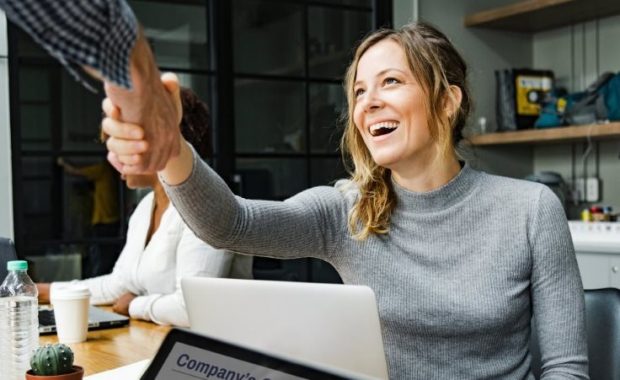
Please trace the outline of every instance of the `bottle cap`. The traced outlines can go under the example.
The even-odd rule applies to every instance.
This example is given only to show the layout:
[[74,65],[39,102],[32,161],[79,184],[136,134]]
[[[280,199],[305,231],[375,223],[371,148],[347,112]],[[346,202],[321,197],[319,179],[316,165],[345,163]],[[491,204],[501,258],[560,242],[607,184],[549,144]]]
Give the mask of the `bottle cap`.
[[7,269],[8,271],[21,270],[27,270],[28,268],[28,262],[24,260],[13,260],[7,262]]

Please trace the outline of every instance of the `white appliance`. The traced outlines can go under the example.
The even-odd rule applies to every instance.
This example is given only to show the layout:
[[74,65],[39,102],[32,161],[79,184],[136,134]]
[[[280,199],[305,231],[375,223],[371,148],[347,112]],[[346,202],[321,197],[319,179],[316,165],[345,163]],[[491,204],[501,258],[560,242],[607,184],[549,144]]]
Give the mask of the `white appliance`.
[[580,271],[583,283],[585,289],[591,289],[611,287],[620,288],[620,223],[616,222],[591,222],[569,221],[569,225]]

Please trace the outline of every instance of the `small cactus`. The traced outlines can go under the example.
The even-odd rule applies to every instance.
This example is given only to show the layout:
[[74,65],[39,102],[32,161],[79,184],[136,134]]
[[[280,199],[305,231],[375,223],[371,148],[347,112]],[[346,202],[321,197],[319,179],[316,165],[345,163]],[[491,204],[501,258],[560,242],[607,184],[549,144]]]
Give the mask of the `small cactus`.
[[45,376],[65,374],[71,372],[73,368],[74,355],[71,349],[67,346],[63,344],[58,343],[56,344],[47,344],[36,349],[30,361],[31,368],[33,373],[38,376]]

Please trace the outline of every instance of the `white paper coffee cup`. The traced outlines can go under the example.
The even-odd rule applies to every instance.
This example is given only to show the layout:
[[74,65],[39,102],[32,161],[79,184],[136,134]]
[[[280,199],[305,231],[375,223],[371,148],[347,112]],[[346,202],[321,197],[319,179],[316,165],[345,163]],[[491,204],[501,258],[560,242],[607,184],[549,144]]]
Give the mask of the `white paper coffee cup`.
[[55,287],[50,295],[50,301],[53,307],[54,311],[58,339],[60,343],[77,343],[85,341],[87,336],[88,326],[89,308],[90,292],[87,287],[72,285]]

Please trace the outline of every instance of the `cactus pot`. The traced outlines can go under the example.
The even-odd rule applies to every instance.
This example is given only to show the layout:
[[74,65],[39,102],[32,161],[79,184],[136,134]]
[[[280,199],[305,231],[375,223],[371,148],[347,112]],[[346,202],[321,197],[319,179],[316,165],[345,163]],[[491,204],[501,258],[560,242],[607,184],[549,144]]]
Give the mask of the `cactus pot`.
[[82,380],[84,375],[84,370],[82,367],[73,365],[73,371],[68,373],[57,375],[53,375],[39,376],[32,374],[30,370],[26,372],[26,380]]

